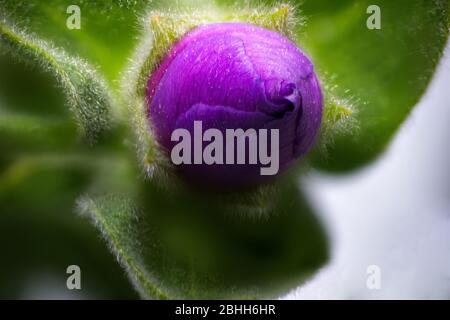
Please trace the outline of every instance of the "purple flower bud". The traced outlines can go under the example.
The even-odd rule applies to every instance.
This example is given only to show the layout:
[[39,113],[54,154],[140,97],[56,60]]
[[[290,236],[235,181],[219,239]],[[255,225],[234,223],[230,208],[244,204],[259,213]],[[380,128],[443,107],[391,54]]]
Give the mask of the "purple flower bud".
[[[293,42],[278,33],[252,25],[239,23],[220,23],[201,26],[186,34],[179,42],[175,44],[148,81],[147,96],[151,126],[161,146],[169,153],[178,142],[171,139],[174,130],[180,128],[188,129],[194,141],[194,121],[202,121],[203,134],[208,128],[216,128],[226,136],[226,129],[256,129],[258,138],[262,138],[259,129],[279,129],[279,173],[284,171],[297,159],[306,153],[313,144],[321,122],[322,108],[322,96],[320,86],[311,62]],[[270,180],[274,176],[261,174],[262,163],[252,164],[248,153],[250,141],[246,144],[245,164],[226,164],[226,142],[224,138],[223,143],[223,165],[219,161],[214,164],[194,164],[194,146],[192,146],[192,164],[183,164],[179,166],[180,172],[190,180],[216,186],[248,186]],[[272,141],[268,132],[269,155]],[[201,146],[205,148],[210,142],[203,141]]]

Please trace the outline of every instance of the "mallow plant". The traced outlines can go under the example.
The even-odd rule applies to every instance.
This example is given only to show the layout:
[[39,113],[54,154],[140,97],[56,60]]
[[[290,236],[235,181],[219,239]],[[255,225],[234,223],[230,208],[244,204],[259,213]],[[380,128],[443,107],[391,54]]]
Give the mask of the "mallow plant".
[[[92,222],[142,298],[271,298],[300,285],[328,262],[330,243],[319,220],[302,191],[301,178],[310,169],[343,174],[369,164],[379,156],[426,89],[444,49],[449,29],[449,4],[448,0],[377,1],[378,16],[371,17],[371,1],[249,1],[243,3],[227,1],[76,1],[0,1],[0,169],[1,230],[31,221],[54,239],[70,238],[72,252],[63,252],[55,266],[72,259],[89,260],[103,264],[102,247],[90,238]],[[20,257],[26,260],[34,244],[18,244],[16,250],[6,250],[4,271],[11,272]],[[89,266],[85,272],[92,281],[112,282],[116,279],[95,271]],[[378,19],[376,28],[371,28],[367,19]],[[65,251],[52,242],[49,247]],[[69,19],[78,19],[71,29]]]

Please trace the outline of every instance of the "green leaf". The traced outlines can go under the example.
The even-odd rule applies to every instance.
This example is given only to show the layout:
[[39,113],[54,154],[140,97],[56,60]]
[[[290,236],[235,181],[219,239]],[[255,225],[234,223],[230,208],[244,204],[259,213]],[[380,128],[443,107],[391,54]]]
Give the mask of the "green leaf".
[[67,103],[84,137],[91,143],[96,141],[104,131],[108,129],[111,124],[111,110],[113,105],[108,88],[95,69],[84,61],[78,58],[70,56],[63,50],[54,47],[49,43],[35,37],[31,36],[11,25],[4,19],[0,19],[0,43],[2,50],[7,50],[15,57],[29,64],[37,65],[54,75],[65,94],[67,99]]
[[[116,263],[98,236],[98,232],[73,212],[76,198],[91,184],[91,177],[97,158],[84,159],[79,155],[47,155],[24,157],[0,168],[0,240],[2,244],[2,262],[0,266],[0,299],[47,298],[39,287],[44,286],[47,294],[49,286],[58,293],[64,293],[59,298],[73,297],[111,299],[137,298],[121,269]],[[67,292],[66,282],[67,278],[66,267],[75,264],[80,266],[82,274],[82,292]]]
[[131,280],[144,298],[168,299],[173,298],[207,299],[228,298],[262,298],[273,297],[297,286],[305,280],[328,260],[327,242],[320,224],[308,206],[294,183],[287,183],[271,195],[271,205],[265,218],[239,215],[236,208],[225,203],[213,195],[181,191],[172,194],[147,182],[142,188],[140,196],[136,198],[116,194],[82,199],[79,204],[80,211],[90,217],[101,231],[113,252],[127,271]]
[[[374,1],[305,1],[301,8],[308,21],[306,26],[298,37],[298,42],[311,56],[317,69],[321,74],[332,78],[336,96],[341,100],[350,101],[355,111],[353,122],[357,130],[339,130],[332,135],[333,142],[327,146],[326,155],[317,151],[312,157],[315,166],[326,170],[343,171],[357,168],[368,163],[382,153],[397,130],[426,90],[441,56],[448,36],[449,22],[449,0],[428,1],[424,0]],[[365,12],[370,4],[377,4],[381,10],[381,30],[369,30],[366,26],[366,20],[370,15]]]
[[66,152],[81,147],[78,129],[68,108],[63,107],[66,100],[61,90],[57,87],[58,83],[51,74],[45,72],[38,67],[33,67],[29,64],[27,65],[19,61],[9,54],[0,54],[0,107],[0,149],[9,151],[0,153],[0,158],[14,159],[23,154],[54,151]]
[[31,115],[5,112],[0,109],[0,148],[3,150],[10,150],[7,156],[11,157],[17,149],[18,144],[25,150],[29,152],[33,150],[54,149],[64,150],[68,146],[76,144],[75,137],[71,123],[64,119],[39,117]]
[[[108,0],[80,0],[76,1],[68,0],[54,0],[50,2],[36,0],[18,1],[0,0],[0,11],[19,28],[23,28],[41,38],[52,42],[58,47],[63,47],[69,54],[79,56],[100,68],[101,73],[105,75],[110,85],[114,86],[114,81],[119,79],[123,67],[126,63],[131,50],[135,42],[135,36],[138,30],[137,26],[140,16],[144,13],[147,6],[158,7],[160,1]],[[79,6],[81,13],[81,30],[67,28],[66,23],[71,14],[67,12],[67,8],[72,5]],[[171,1],[160,2],[164,4]]]

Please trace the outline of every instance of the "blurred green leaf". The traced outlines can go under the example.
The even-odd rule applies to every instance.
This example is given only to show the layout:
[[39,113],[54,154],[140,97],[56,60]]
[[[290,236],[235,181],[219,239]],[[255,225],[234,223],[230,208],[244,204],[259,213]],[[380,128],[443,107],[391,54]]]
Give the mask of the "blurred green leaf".
[[139,197],[133,198],[121,194],[81,199],[79,211],[90,216],[106,238],[113,252],[127,271],[131,280],[144,298],[192,298],[258,298],[273,297],[297,286],[313,273],[328,259],[327,241],[321,226],[294,183],[288,183],[272,194],[271,204],[265,217],[258,216],[240,215],[234,207],[226,205],[213,195],[186,191],[169,192],[146,182]]
[[[90,138],[95,138],[109,123],[111,97],[96,68],[108,76],[109,86],[113,87],[120,76],[120,69],[127,61],[127,54],[135,39],[133,33],[144,1],[77,1],[82,9],[82,31],[66,29],[67,8],[73,1],[0,1],[0,147],[2,151],[0,155],[0,237],[3,245],[15,237],[14,245],[3,247],[3,261],[0,271],[0,296],[4,298],[20,298],[34,281],[44,280],[42,272],[56,275],[58,293],[65,292],[65,268],[70,264],[79,264],[82,270],[82,297],[119,298],[134,298],[135,294],[124,280],[123,273],[91,226],[73,213],[76,199],[90,188],[101,190],[104,186],[93,182],[95,176],[109,170],[120,171],[124,164],[115,165],[114,160],[123,149],[123,133],[116,129],[108,139],[114,139],[112,146],[98,145],[95,150],[87,150],[77,143],[76,128],[67,109],[63,107],[67,99],[72,100],[72,106],[80,107],[78,116]],[[105,184],[128,186],[123,182],[109,179]],[[78,56],[90,62],[95,68],[82,61]],[[60,94],[64,90],[68,96]]]
[[[57,294],[61,297],[98,298],[137,298],[125,277],[123,271],[119,268],[99,237],[97,231],[75,214],[75,200],[88,189],[92,182],[93,172],[97,172],[97,166],[105,167],[105,160],[94,157],[88,159],[76,154],[53,154],[38,155],[32,154],[10,163],[0,170],[0,239],[2,254],[2,262],[0,266],[0,299],[18,299],[28,297],[33,294],[45,294],[45,290],[55,290],[53,297]],[[66,287],[66,268],[73,264],[80,265],[82,273],[82,290],[78,292],[69,292]],[[40,284],[42,291],[36,293]]]
[[27,63],[37,65],[48,71],[54,75],[65,94],[70,108],[80,129],[89,142],[95,142],[98,138],[110,125],[111,119],[112,100],[108,89],[102,79],[97,73],[94,68],[82,60],[68,55],[64,50],[55,48],[52,44],[27,34],[7,22],[5,18],[0,21],[0,43],[2,50],[9,50],[12,55]]
[[29,152],[34,149],[55,148],[64,148],[64,146],[69,146],[75,144],[71,123],[66,120],[59,119],[43,118],[35,116],[5,112],[0,110],[0,148],[3,150],[8,150],[8,154],[2,156],[11,158],[17,155],[17,146],[18,144]]
[[[69,54],[79,56],[96,65],[105,76],[111,86],[115,86],[120,78],[120,73],[125,65],[136,41],[135,37],[139,30],[139,17],[144,14],[147,7],[154,8],[168,4],[173,4],[173,1],[97,0],[79,0],[75,2],[71,0],[54,0],[50,2],[36,0],[18,1],[0,0],[0,7],[6,17],[20,28],[24,28],[41,38],[52,42],[58,47],[63,47]],[[81,13],[81,29],[68,29],[66,23],[71,14],[67,12],[67,8],[72,5],[79,6]]]
[[[449,25],[449,0],[401,0],[395,1],[383,0],[375,2],[366,0],[346,1],[315,0],[305,1],[301,8],[308,20],[306,27],[298,36],[298,42],[311,56],[324,81],[331,81],[339,98],[350,102],[355,107],[354,130],[340,130],[333,135],[333,143],[328,145],[325,156],[320,152],[313,153],[313,161],[315,166],[326,170],[343,171],[357,168],[371,161],[383,151],[401,124],[424,93],[428,85],[443,52],[448,35]],[[366,13],[368,5],[377,4],[381,10],[381,30],[369,30],[365,25],[370,14]]]
[[44,72],[40,67],[31,67],[19,61],[10,54],[2,52],[0,58],[0,149],[5,151],[0,153],[0,157],[9,161],[24,154],[55,151],[64,152],[82,147],[76,125],[68,108],[64,107],[65,101],[64,95],[58,87],[58,83],[51,74]]

